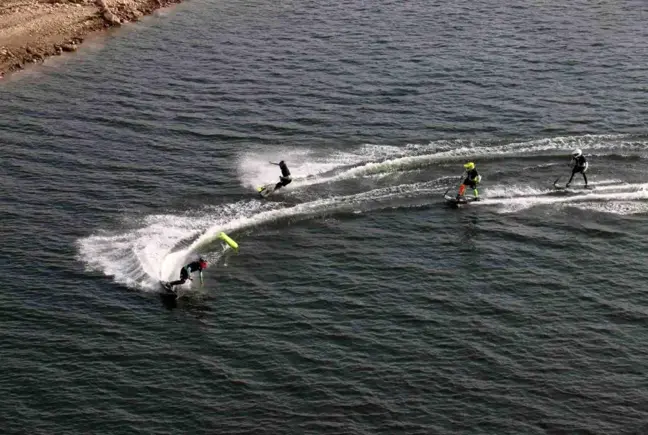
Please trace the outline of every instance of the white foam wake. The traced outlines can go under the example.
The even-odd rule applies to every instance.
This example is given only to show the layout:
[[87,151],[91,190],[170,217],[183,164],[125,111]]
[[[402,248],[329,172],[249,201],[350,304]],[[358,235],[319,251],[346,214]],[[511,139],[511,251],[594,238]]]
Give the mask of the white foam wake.
[[[323,213],[348,210],[355,211],[364,207],[381,207],[381,201],[438,192],[442,179],[427,182],[376,189],[364,193],[320,199],[285,208],[279,204],[251,200],[204,209],[189,216],[163,215],[147,216],[138,228],[93,235],[79,241],[79,258],[91,269],[113,277],[115,281],[131,287],[157,290],[157,280],[174,277],[183,263],[194,254],[212,248],[219,231],[236,234],[239,230],[286,218],[305,218]],[[645,152],[648,148],[648,143],[635,141],[619,135],[588,135],[576,137],[553,138],[491,146],[462,141],[441,141],[423,145],[411,144],[404,147],[365,145],[356,151],[322,156],[315,150],[284,149],[269,155],[260,152],[243,154],[239,160],[239,173],[242,183],[249,187],[278,179],[278,168],[266,162],[286,158],[296,179],[286,190],[309,185],[424,168],[434,162],[484,158],[496,156],[536,155],[543,152],[567,152],[576,146],[588,152],[595,150],[626,150]],[[576,204],[612,213],[621,210],[644,210],[639,206],[627,207],[601,206],[602,203],[635,203],[645,200],[648,194],[645,184],[620,184],[615,180],[597,181],[593,191],[569,191],[567,195],[556,195],[556,191],[529,186],[487,186],[482,192],[484,200],[474,205],[495,205],[505,212],[546,204]],[[214,260],[222,253],[221,248],[211,251]],[[437,202],[433,194],[429,202]]]
[[[513,186],[495,186],[485,191],[482,201],[474,204],[481,205],[500,205],[500,211],[507,213],[515,212],[532,207],[543,205],[577,205],[582,208],[586,207],[603,212],[615,213],[618,211],[629,210],[629,207],[617,207],[610,204],[615,203],[639,202],[640,205],[633,207],[634,212],[638,213],[645,209],[642,202],[648,199],[648,183],[641,183],[635,184],[629,183],[607,184],[603,181],[592,189],[569,189],[560,193],[553,189],[540,189],[531,187]],[[604,206],[591,204],[609,204]],[[587,207],[580,203],[588,203]]]
[[[239,158],[239,174],[242,184],[246,187],[254,187],[277,180],[279,173],[277,167],[268,164],[269,160],[286,160],[292,171],[294,181],[286,189],[287,191],[313,185],[334,182],[361,177],[421,169],[435,163],[459,160],[513,156],[530,156],[558,152],[567,156],[573,148],[581,148],[587,153],[597,152],[601,155],[605,155],[605,151],[616,153],[620,150],[639,152],[644,153],[648,151],[648,142],[636,141],[625,135],[585,135],[548,138],[543,139],[494,145],[463,141],[438,141],[427,144],[409,144],[403,147],[398,147],[383,145],[365,145],[355,152],[335,153],[321,157],[315,151],[308,149],[301,150],[289,149],[274,151],[270,154],[258,153],[246,153]],[[547,163],[539,167],[554,165]]]
[[[197,211],[190,216],[181,216],[169,214],[150,215],[143,218],[139,227],[120,231],[103,232],[78,240],[78,259],[83,262],[89,271],[98,271],[129,287],[150,290],[158,290],[158,280],[175,279],[183,262],[189,258],[189,253],[184,257],[176,257],[177,263],[166,261],[169,255],[183,245],[188,245],[190,241],[200,236],[215,220],[226,221],[234,216],[276,206],[272,204],[255,201],[242,201],[237,203],[220,206],[216,213],[212,207]],[[214,252],[208,260],[215,261],[223,252]]]
[[[85,263],[88,270],[97,271],[112,277],[117,282],[126,286],[146,290],[159,290],[159,279],[166,280],[176,277],[181,267],[190,259],[198,254],[204,255],[213,264],[223,254],[224,246],[217,237],[222,230],[236,238],[236,234],[242,230],[284,219],[296,220],[333,212],[354,212],[391,206],[389,200],[416,197],[431,198],[430,203],[435,201],[444,179],[432,181],[388,187],[357,194],[326,198],[282,208],[280,204],[253,200],[206,208],[189,216],[160,215],[148,216],[143,221],[143,227],[110,234],[93,235],[79,240],[79,259]],[[240,248],[245,249],[243,242]]]
[[648,214],[648,202],[613,201],[611,202],[586,202],[579,204],[574,204],[575,207],[584,210],[593,211],[601,213],[613,214],[625,216],[625,215]]
[[297,218],[306,218],[326,212],[357,211],[360,206],[370,203],[377,204],[382,201],[397,198],[405,198],[412,195],[422,195],[441,192],[444,188],[439,186],[441,179],[424,182],[400,185],[372,190],[364,193],[326,198],[300,204],[290,207],[264,211],[248,216],[242,216],[225,223],[219,222],[210,228],[200,237],[188,247],[186,251],[195,251],[218,240],[218,236],[221,231],[228,233],[237,231],[286,218],[293,220]]

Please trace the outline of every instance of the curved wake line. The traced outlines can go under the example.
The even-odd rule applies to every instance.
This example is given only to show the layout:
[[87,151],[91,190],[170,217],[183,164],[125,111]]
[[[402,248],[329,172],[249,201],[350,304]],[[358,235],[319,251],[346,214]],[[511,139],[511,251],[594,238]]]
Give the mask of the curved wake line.
[[[633,150],[648,151],[648,143],[626,140],[627,135],[585,135],[550,138],[492,146],[486,146],[464,141],[447,141],[433,142],[427,145],[409,145],[403,148],[384,146],[389,150],[383,153],[387,159],[377,162],[369,160],[382,153],[376,152],[377,145],[373,145],[368,158],[352,154],[345,154],[348,159],[338,156],[315,173],[296,172],[293,183],[285,189],[289,191],[308,186],[345,180],[365,176],[408,170],[421,169],[438,162],[449,162],[460,159],[492,158],[513,155],[533,155],[542,152],[564,151],[567,156],[573,148],[581,148],[587,153],[597,150]],[[276,169],[268,179],[271,181],[277,179]],[[338,169],[337,174],[326,175]],[[358,165],[347,169],[342,168],[351,165]]]
[[[181,265],[172,265],[168,270],[162,267],[165,258],[181,244],[198,237],[213,223],[213,209],[206,208],[197,212],[193,211],[192,216],[180,216],[168,214],[147,216],[143,220],[144,226],[117,234],[103,235],[93,235],[78,240],[78,260],[85,263],[87,270],[101,272],[118,282],[132,288],[146,289],[158,289],[158,281],[176,277]],[[274,206],[256,201],[242,201],[238,203],[224,205],[218,211],[222,220],[245,213],[253,213],[257,210]]]
[[440,182],[445,180],[445,178],[424,182],[388,187],[361,193],[343,196],[336,196],[300,204],[290,207],[266,211],[247,217],[237,218],[225,224],[219,224],[212,227],[187,248],[187,251],[196,251],[218,239],[218,234],[222,231],[229,233],[287,218],[305,218],[325,212],[356,211],[358,207],[372,202],[378,202],[393,199],[402,199],[427,193],[437,193],[443,191],[445,187],[439,186]]
[[[145,227],[111,235],[95,235],[79,240],[79,260],[84,262],[89,270],[99,271],[130,287],[157,289],[159,279],[175,277],[180,267],[190,256],[214,243],[219,232],[234,233],[240,230],[285,218],[303,218],[328,212],[353,211],[386,207],[381,201],[412,198],[443,191],[442,183],[455,177],[444,177],[431,181],[377,189],[358,194],[325,198],[287,208],[279,208],[282,204],[263,202],[254,199],[203,210],[196,216],[155,215],[145,218]],[[295,175],[317,175],[309,179],[296,179],[286,190],[315,184],[424,168],[432,163],[457,159],[530,154],[546,151],[567,150],[578,147],[588,151],[599,149],[614,150],[623,149],[647,151],[648,143],[629,139],[624,135],[588,135],[573,137],[562,137],[491,146],[478,145],[463,141],[441,141],[423,145],[409,145],[405,147],[366,145],[357,153],[340,153],[313,161],[311,151],[288,151],[303,160],[295,166]],[[504,192],[497,189],[511,189],[505,185],[487,189],[480,205],[501,205],[505,210],[514,211],[542,204],[582,203],[644,200],[647,195],[644,185],[609,186],[610,191],[629,188],[640,190],[635,192],[607,193],[599,181],[594,191],[570,196],[551,195],[555,191],[526,188],[523,192]],[[271,180],[279,177],[276,169],[257,156],[256,161],[244,160],[253,169],[262,163],[272,169]],[[370,161],[377,158],[386,159],[380,162]],[[435,197],[430,202],[442,202]],[[360,165],[349,168],[349,164]]]
[[313,180],[319,176],[321,180],[328,180],[327,173],[338,171],[344,168],[379,160],[383,161],[405,156],[451,149],[462,141],[439,141],[427,145],[409,144],[403,147],[372,144],[365,144],[355,152],[336,152],[322,156],[317,154],[318,150],[304,149],[292,149],[284,148],[266,153],[256,152],[247,152],[240,155],[238,167],[241,185],[247,188],[255,188],[278,180],[279,174],[278,168],[268,163],[272,161],[285,160],[290,168],[293,176],[293,182],[285,190],[290,190],[300,186],[306,186],[319,183]]
[[[236,232],[283,219],[306,219],[312,216],[345,211],[359,212],[393,206],[385,201],[415,198],[433,194],[432,202],[437,201],[436,195],[444,189],[445,178],[430,181],[383,188],[357,194],[327,198],[283,208],[277,203],[267,203],[253,200],[204,209],[201,215],[189,217],[168,215],[152,215],[144,220],[147,226],[114,235],[95,235],[78,240],[79,260],[85,262],[88,270],[101,272],[126,286],[147,291],[159,289],[159,281],[176,277],[180,268],[193,256],[199,253],[214,264],[222,255],[223,251],[214,252],[213,245],[223,245],[217,236],[222,230],[236,239]],[[181,244],[186,247],[177,250]],[[246,249],[242,243],[240,249]]]
[[[587,147],[587,150],[598,149],[610,149],[610,143],[599,142],[602,140],[620,137],[611,135],[589,136],[579,137],[562,137],[486,147],[482,146],[466,146],[429,154],[402,157],[382,162],[368,163],[348,170],[324,181],[334,181],[346,178],[351,178],[361,175],[378,173],[386,170],[394,170],[413,169],[426,166],[433,162],[446,161],[452,161],[460,158],[493,157],[521,154],[529,154],[544,151],[570,150],[575,146]],[[627,146],[627,144],[621,144],[612,149],[618,149]],[[648,144],[643,144],[643,149],[648,151]]]

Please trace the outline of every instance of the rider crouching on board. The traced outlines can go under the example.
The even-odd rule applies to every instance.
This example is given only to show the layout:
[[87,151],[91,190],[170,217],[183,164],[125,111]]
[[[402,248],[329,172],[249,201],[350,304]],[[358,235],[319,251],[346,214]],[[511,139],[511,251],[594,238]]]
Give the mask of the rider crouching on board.
[[475,200],[479,200],[478,195],[477,184],[481,181],[481,177],[478,173],[473,162],[469,162],[464,164],[465,174],[466,177],[463,182],[459,187],[459,191],[456,197],[457,201],[462,198],[465,192],[466,186],[472,187]]
[[180,279],[172,282],[167,283],[165,286],[168,290],[172,290],[174,286],[184,284],[188,280],[192,280],[190,273],[198,271],[199,273],[201,284],[202,285],[204,284],[202,270],[206,269],[208,265],[207,261],[201,257],[196,261],[190,263],[183,267],[180,272]]
[[292,179],[290,172],[287,166],[283,160],[278,163],[269,162],[274,165],[278,165],[280,167],[281,171],[280,181],[276,184],[275,189],[276,190],[286,186],[291,183]]
[[582,174],[585,184],[584,188],[588,188],[588,182],[587,178],[585,174],[588,168],[588,163],[586,159],[583,155],[581,149],[577,149],[572,152],[570,165],[574,166],[573,167],[571,176],[565,187],[569,187],[572,181],[575,174],[580,172]]

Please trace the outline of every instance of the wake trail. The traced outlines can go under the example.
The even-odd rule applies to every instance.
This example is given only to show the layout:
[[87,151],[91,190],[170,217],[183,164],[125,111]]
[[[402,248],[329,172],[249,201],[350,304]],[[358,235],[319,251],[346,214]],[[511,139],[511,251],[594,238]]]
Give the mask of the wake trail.
[[[164,268],[165,258],[181,246],[186,246],[198,237],[216,220],[226,222],[234,216],[238,216],[242,213],[251,213],[276,206],[255,201],[240,201],[240,202],[219,207],[217,211],[209,207],[194,212],[189,216],[181,216],[170,214],[149,215],[134,223],[136,227],[119,231],[104,231],[78,240],[78,260],[84,263],[87,270],[100,272],[108,276],[113,277],[115,281],[128,287],[146,290],[158,290],[158,281],[176,277],[182,264],[169,264]],[[214,254],[208,261],[216,261],[220,254]],[[133,226],[125,221],[124,225]],[[178,258],[179,263],[185,259]]]
[[[648,200],[648,183],[626,183],[614,184],[614,180],[604,180],[592,189],[570,189],[559,191],[552,189],[539,189],[531,187],[503,186],[495,186],[486,191],[481,201],[473,204],[481,206],[496,205],[501,206],[500,211],[507,213],[515,212],[541,205],[577,205],[581,203],[587,203],[586,205],[580,204],[579,208],[595,209],[604,212],[614,213],[621,208],[610,204],[642,201],[634,206],[623,208],[626,215],[630,209],[635,213],[640,213],[648,210],[648,204],[642,203]],[[607,203],[607,206],[594,206],[595,203]]]
[[276,221],[289,218],[293,221],[296,217],[303,219],[324,213],[350,211],[354,212],[365,211],[364,205],[372,204],[371,209],[378,207],[380,202],[393,199],[404,199],[410,197],[417,197],[433,193],[438,193],[444,190],[443,184],[446,177],[432,181],[401,185],[372,190],[367,192],[343,196],[337,196],[308,202],[289,207],[261,212],[252,216],[241,217],[224,224],[216,224],[189,246],[186,251],[195,251],[216,241],[220,232],[234,232]]
[[79,252],[78,259],[85,263],[87,270],[100,272],[112,277],[115,281],[128,287],[149,291],[159,291],[159,280],[168,280],[177,276],[181,267],[189,260],[199,254],[207,257],[208,262],[216,263],[226,249],[217,236],[223,231],[236,239],[237,232],[286,219],[297,221],[329,213],[350,212],[357,213],[394,206],[394,201],[407,201],[411,198],[428,203],[437,202],[447,180],[440,178],[431,181],[387,187],[360,193],[320,199],[288,207],[278,203],[269,203],[252,200],[216,207],[208,207],[192,216],[156,215],[146,217],[143,222],[146,226],[112,234],[91,235],[78,241]]
[[[210,248],[208,260],[213,262],[223,255],[223,251],[214,252],[212,248],[220,232],[233,233],[244,229],[287,218],[305,219],[324,213],[347,211],[363,211],[393,206],[393,202],[424,199],[428,203],[442,203],[442,197],[435,194],[443,191],[454,177],[442,177],[431,181],[380,188],[361,193],[323,198],[288,207],[282,204],[251,199],[192,212],[191,216],[164,214],[147,216],[134,228],[110,232],[105,231],[78,240],[78,257],[89,270],[100,272],[129,287],[147,290],[157,289],[158,281],[176,277],[179,269],[192,255]],[[647,152],[648,142],[623,135],[586,135],[582,136],[552,138],[492,145],[461,140],[432,142],[424,145],[410,144],[403,147],[367,144],[352,152],[331,152],[323,150],[285,148],[267,156],[264,152],[246,152],[239,157],[239,175],[243,185],[251,187],[278,179],[278,168],[266,162],[286,159],[296,180],[285,188],[287,192],[313,185],[365,177],[379,179],[385,174],[423,169],[435,163],[458,160],[514,156],[534,156],[549,152],[564,154],[577,147],[590,152],[597,150],[600,154],[626,152]],[[603,183],[598,183],[592,192],[570,192],[566,195],[557,195],[552,189],[514,188],[507,186],[487,187],[482,201],[474,206],[496,205],[505,212],[546,204],[579,204],[582,208],[601,203],[644,201],[648,194],[644,185],[611,185],[609,192]],[[597,207],[602,211],[621,209],[613,206]],[[639,205],[624,210],[643,210]]]
[[[515,142],[497,145],[467,141],[436,141],[425,145],[409,144],[404,147],[396,147],[384,145],[365,145],[355,152],[335,153],[328,156],[313,155],[314,151],[307,149],[285,151],[284,158],[293,172],[293,181],[284,191],[289,191],[309,186],[335,182],[367,176],[371,176],[426,168],[433,164],[468,159],[491,159],[512,156],[538,156],[558,153],[566,155],[574,148],[582,148],[587,153],[598,152],[600,157],[606,155],[606,151],[616,155],[619,151],[648,153],[648,142],[635,140],[626,135],[585,135],[549,138],[520,142]],[[252,188],[278,180],[278,170],[267,163],[270,157],[262,154],[247,153],[240,157],[239,175],[243,186]],[[547,163],[538,166],[544,168],[557,163]],[[275,159],[283,159],[279,155],[272,154]]]

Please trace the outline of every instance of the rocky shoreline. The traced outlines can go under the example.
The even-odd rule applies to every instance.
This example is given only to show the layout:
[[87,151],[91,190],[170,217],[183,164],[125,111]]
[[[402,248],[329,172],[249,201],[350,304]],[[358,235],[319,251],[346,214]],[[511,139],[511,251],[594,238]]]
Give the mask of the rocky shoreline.
[[43,62],[46,58],[75,50],[88,34],[138,20],[143,16],[163,7],[178,3],[183,0],[0,0],[0,78],[5,74],[25,68],[26,65]]

